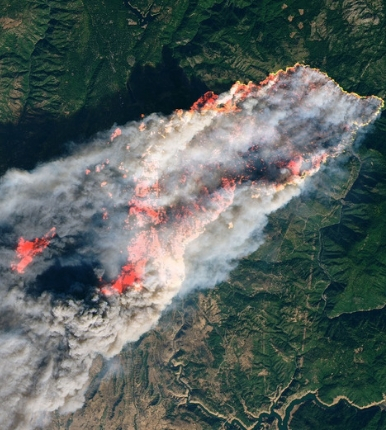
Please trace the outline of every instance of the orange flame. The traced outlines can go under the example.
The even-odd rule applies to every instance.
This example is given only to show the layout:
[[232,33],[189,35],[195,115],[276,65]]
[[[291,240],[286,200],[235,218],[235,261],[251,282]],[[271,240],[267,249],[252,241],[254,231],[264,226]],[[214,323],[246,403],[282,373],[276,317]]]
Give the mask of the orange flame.
[[190,112],[199,112],[212,111],[226,113],[235,112],[240,110],[238,103],[244,100],[249,96],[251,92],[258,89],[259,87],[251,82],[244,84],[237,82],[231,88],[229,97],[223,99],[219,99],[219,96],[214,93],[215,92],[210,91],[206,93],[195,102],[191,107]]
[[296,176],[300,176],[301,172],[301,168],[303,163],[303,157],[299,156],[297,156],[287,164],[287,168],[290,170],[292,175]]
[[122,135],[122,132],[120,128],[116,128],[112,134],[111,134],[110,138],[110,142],[111,142],[118,137]]
[[12,264],[12,270],[16,270],[18,273],[24,273],[25,268],[32,262],[35,256],[43,252],[44,249],[50,244],[50,240],[55,236],[56,232],[55,226],[48,233],[41,238],[36,238],[32,241],[26,241],[22,236],[19,240],[18,245],[16,251],[17,257],[21,260],[17,263]]

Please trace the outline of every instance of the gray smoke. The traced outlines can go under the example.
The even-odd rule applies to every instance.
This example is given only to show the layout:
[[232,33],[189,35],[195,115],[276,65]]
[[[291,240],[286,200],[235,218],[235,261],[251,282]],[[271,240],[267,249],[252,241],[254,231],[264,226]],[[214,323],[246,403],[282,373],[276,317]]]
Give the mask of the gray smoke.
[[[210,287],[225,279],[238,260],[255,250],[263,241],[262,231],[267,221],[267,215],[281,207],[301,191],[307,177],[317,172],[321,162],[328,156],[336,156],[351,145],[358,129],[374,120],[381,109],[382,101],[376,97],[362,98],[344,92],[324,74],[311,68],[297,66],[272,77],[261,85],[236,86],[216,100],[212,99],[189,112],[177,112],[167,118],[152,114],[139,123],[129,123],[121,129],[99,134],[92,143],[70,156],[41,166],[31,172],[11,170],[0,181],[0,270],[1,274],[0,335],[0,420],[4,429],[31,429],[42,423],[50,410],[73,411],[82,406],[92,360],[99,354],[109,357],[119,353],[125,343],[136,340],[157,323],[161,313],[179,292],[198,287]],[[21,238],[32,243],[37,238],[46,239],[45,246],[35,241],[35,248],[24,256],[16,251]],[[133,283],[127,280],[135,270],[142,270]],[[117,279],[121,279],[122,295],[117,292]]]

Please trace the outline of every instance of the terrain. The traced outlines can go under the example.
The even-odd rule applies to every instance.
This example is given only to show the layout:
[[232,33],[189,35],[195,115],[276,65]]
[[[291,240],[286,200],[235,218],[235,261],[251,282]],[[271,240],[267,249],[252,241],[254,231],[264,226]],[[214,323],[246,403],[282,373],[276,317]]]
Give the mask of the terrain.
[[[383,115],[369,132],[343,160],[331,160],[309,186],[307,192],[270,217],[264,245],[238,265],[228,281],[209,291],[198,291],[176,300],[153,330],[108,363],[101,358],[94,363],[93,379],[84,408],[69,416],[54,414],[50,429],[204,429],[315,428],[315,422],[328,428],[379,429],[386,427],[384,407],[386,388],[385,354],[386,302],[386,232],[384,216],[386,209],[386,119]],[[157,110],[166,113],[190,106],[207,88],[220,93],[236,80],[259,82],[269,73],[299,61],[324,70],[346,90],[386,97],[385,10],[382,0],[309,2],[301,1],[244,0],[146,1],[21,1],[13,4],[1,0],[0,37],[0,171],[12,167],[33,168],[37,163],[65,153],[67,140],[83,141],[97,131]]]

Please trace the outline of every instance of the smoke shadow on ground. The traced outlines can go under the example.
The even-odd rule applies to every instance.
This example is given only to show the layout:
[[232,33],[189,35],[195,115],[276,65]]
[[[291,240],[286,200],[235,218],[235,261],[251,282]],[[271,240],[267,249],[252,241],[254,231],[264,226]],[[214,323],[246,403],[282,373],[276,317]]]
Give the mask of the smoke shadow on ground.
[[155,112],[160,112],[167,115],[177,108],[183,109],[187,109],[204,93],[208,90],[207,86],[198,79],[193,77],[189,79],[172,55],[169,49],[164,48],[163,53],[163,63],[155,68],[149,65],[135,65],[127,84],[128,91],[133,101],[139,112],[146,115]]
[[110,128],[114,123],[123,124],[129,121],[139,119],[140,115],[155,112],[167,114],[178,108],[187,109],[204,93],[208,90],[207,86],[197,78],[189,78],[173,57],[170,49],[164,48],[161,63],[155,67],[148,65],[135,64],[125,88],[101,99],[97,106],[85,106],[78,111],[67,116],[62,116],[42,110],[34,115],[24,112],[17,124],[8,123],[0,125],[0,175],[4,174],[7,169],[14,167],[28,170],[32,169],[39,163],[64,155],[66,151],[66,142],[73,140],[77,143],[83,142],[99,131]]
[[89,263],[83,263],[75,265],[63,265],[58,261],[41,274],[37,276],[35,281],[28,286],[27,293],[35,297],[39,297],[44,293],[49,293],[54,301],[58,300],[60,301],[72,299],[76,301],[79,300],[86,303],[91,303],[92,299],[95,295],[95,287],[98,283],[98,279],[95,273],[93,266]]

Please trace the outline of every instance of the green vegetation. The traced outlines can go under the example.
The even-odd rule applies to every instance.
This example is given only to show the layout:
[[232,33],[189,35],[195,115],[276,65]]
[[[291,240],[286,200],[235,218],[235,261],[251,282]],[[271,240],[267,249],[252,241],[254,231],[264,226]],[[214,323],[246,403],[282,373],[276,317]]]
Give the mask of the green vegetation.
[[308,401],[300,407],[290,424],[292,429],[303,430],[311,430],[317,428],[321,430],[363,430],[361,429],[376,430],[385,428],[386,424],[386,413],[377,407],[370,408],[365,410],[359,410],[342,401],[330,408],[323,407],[312,401]]

